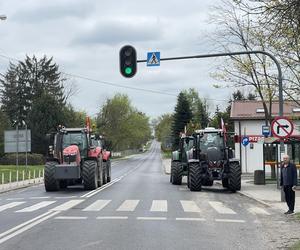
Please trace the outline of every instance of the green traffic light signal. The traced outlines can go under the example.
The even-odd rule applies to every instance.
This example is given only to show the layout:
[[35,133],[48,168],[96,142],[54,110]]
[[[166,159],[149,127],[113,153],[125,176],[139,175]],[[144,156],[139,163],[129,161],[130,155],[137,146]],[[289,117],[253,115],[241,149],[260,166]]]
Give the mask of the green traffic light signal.
[[128,67],[125,68],[125,72],[128,76],[129,75],[132,73],[132,68]]
[[136,52],[135,48],[129,45],[125,45],[127,46],[122,47],[119,54],[120,66],[120,72],[124,77],[129,78],[134,76],[137,70],[137,61]]

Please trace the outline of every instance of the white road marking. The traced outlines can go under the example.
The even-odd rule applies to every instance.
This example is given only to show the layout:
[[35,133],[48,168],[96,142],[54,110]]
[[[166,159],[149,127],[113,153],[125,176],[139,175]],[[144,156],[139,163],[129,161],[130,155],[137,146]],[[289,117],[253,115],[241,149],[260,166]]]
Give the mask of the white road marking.
[[245,223],[245,220],[241,220],[227,219],[215,219],[216,222],[223,222],[238,223]]
[[248,208],[248,211],[253,214],[256,215],[270,215],[270,213],[268,213],[265,209],[258,207],[252,207]]
[[209,203],[218,213],[223,214],[236,214],[236,212],[231,209],[227,207],[221,202],[217,202],[209,201]]
[[24,198],[8,198],[5,200],[9,201],[20,200],[24,200]]
[[51,209],[51,211],[65,211],[72,208],[73,207],[79,204],[85,200],[82,199],[80,200],[71,200],[64,203],[58,206]]
[[[60,211],[55,211],[57,212],[52,212],[49,214],[45,216],[45,214],[40,216],[41,218],[37,220],[35,220],[39,217],[33,219],[34,221],[30,224],[27,223],[29,222],[22,223],[25,224],[29,224],[25,226],[24,226],[20,229],[8,235],[7,236],[0,239],[0,244],[1,244],[10,239],[28,230],[36,225],[37,225],[46,220],[60,213]],[[18,226],[3,233],[1,234],[4,235],[8,234],[7,232],[11,231],[16,228],[21,226],[22,225],[18,225]]]
[[30,197],[30,199],[47,199],[51,197],[48,196],[45,196],[41,197]]
[[194,201],[184,200],[180,200],[180,202],[183,208],[184,212],[201,212],[200,208],[197,205]]
[[110,200],[98,200],[96,201],[81,211],[100,211],[102,209],[112,201]]
[[153,212],[167,212],[168,210],[167,200],[154,200],[153,199],[152,204],[150,211]]
[[17,211],[15,212],[30,212],[35,211],[41,208],[43,208],[52,204],[56,202],[57,201],[43,201],[41,202],[40,202],[31,206],[27,207]]
[[206,221],[206,219],[202,218],[176,218],[176,221]]
[[21,224],[4,232],[0,234],[0,238],[8,234],[14,232],[12,231],[16,231],[16,230],[25,226],[28,224],[29,224],[34,221],[41,218],[42,217],[46,216],[51,213],[54,213],[51,211],[49,211],[45,213],[36,217]]
[[87,197],[88,198],[93,196],[107,188],[118,182],[128,175],[137,170],[138,168],[142,166],[143,162],[141,164],[127,172],[121,176],[115,179],[114,179],[110,182],[100,187],[95,190],[89,192],[79,197],[83,198]]
[[20,205],[26,202],[12,202],[1,206],[0,207],[0,212],[1,212],[10,208],[12,208]]
[[77,196],[57,196],[59,197],[54,197],[54,199],[71,199],[79,197]]
[[180,186],[179,191],[188,191],[189,190],[188,187],[181,187]]
[[167,218],[165,217],[138,217],[135,219],[140,220],[167,220]]
[[124,220],[128,219],[128,216],[100,216],[95,219],[99,220]]
[[61,220],[83,220],[88,218],[89,217],[74,216],[57,216],[59,217],[55,217],[54,219]]
[[131,212],[135,210],[139,202],[139,200],[125,200],[117,210],[118,211],[124,211]]

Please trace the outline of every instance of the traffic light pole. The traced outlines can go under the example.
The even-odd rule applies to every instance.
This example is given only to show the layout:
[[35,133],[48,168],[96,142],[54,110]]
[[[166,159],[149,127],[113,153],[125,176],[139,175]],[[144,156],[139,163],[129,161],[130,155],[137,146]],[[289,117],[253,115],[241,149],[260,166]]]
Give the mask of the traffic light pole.
[[[271,54],[265,51],[262,51],[258,50],[256,51],[244,51],[236,52],[222,53],[206,54],[190,56],[178,57],[161,58],[160,60],[163,61],[178,60],[199,59],[203,58],[222,57],[240,55],[241,55],[262,54],[267,56],[273,60],[273,61],[276,65],[278,72],[278,76],[279,106],[279,116],[283,117],[283,99],[282,72],[281,67],[277,59]],[[284,145],[283,141],[280,141],[280,152],[284,152]],[[140,63],[147,62],[147,60],[137,60],[137,63]]]

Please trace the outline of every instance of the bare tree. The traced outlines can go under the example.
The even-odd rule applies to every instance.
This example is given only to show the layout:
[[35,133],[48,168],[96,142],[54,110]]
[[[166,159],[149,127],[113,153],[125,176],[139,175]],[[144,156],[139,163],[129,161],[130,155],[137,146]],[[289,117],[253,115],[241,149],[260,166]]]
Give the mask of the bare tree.
[[[218,72],[213,75],[217,78],[229,82],[231,86],[237,88],[246,87],[251,89],[261,99],[265,113],[265,120],[268,125],[272,119],[272,103],[277,93],[277,71],[270,59],[263,55],[243,55],[241,56],[233,56],[223,64],[219,67]],[[237,51],[247,51],[260,50],[265,51],[268,45],[268,39],[261,28],[257,26],[250,13],[245,12],[230,1],[224,1],[223,6],[217,8],[217,14],[213,16],[213,21],[217,23],[219,28],[216,33],[215,39],[221,47],[224,50],[228,52]]]

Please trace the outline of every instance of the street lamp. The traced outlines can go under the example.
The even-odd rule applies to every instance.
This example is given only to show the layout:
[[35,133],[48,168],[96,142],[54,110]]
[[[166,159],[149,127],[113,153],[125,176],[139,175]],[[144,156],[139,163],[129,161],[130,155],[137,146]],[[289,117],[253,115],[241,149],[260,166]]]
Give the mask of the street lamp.
[[7,18],[7,16],[5,15],[0,15],[0,20],[6,20]]

